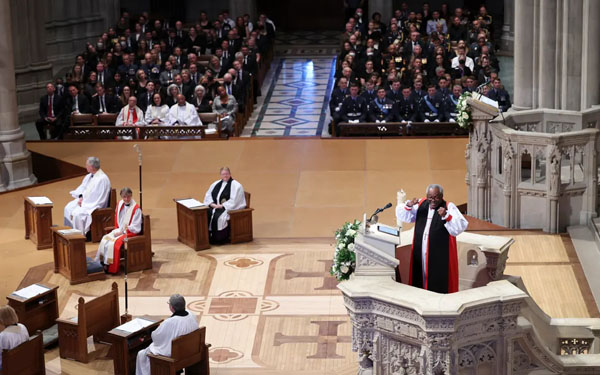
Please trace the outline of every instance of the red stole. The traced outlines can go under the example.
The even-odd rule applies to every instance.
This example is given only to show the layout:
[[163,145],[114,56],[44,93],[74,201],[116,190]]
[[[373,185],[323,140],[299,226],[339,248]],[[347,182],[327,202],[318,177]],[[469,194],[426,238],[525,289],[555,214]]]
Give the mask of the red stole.
[[[114,274],[118,273],[120,265],[120,250],[124,242],[125,234],[123,234],[117,238],[117,239],[114,243],[113,263],[108,266],[108,272]],[[120,204],[116,211],[115,216],[115,228],[118,228],[119,226],[118,220],[119,214],[124,205],[125,204]],[[136,212],[139,208],[139,204],[135,204],[131,217],[129,221],[128,226],[130,225]],[[137,236],[137,234],[130,232],[128,228],[126,232],[128,238]]]

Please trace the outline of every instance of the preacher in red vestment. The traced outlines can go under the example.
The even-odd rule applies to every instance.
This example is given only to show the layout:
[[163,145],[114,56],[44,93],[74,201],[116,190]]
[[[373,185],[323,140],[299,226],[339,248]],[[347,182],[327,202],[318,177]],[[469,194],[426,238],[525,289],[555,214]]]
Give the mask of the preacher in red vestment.
[[419,200],[415,198],[396,208],[396,214],[399,220],[406,222],[415,223],[410,266],[409,283],[410,285],[439,293],[452,293],[458,291],[458,266],[456,236],[466,230],[468,223],[453,203],[446,202],[443,198],[443,189],[440,185],[432,184],[426,190],[427,197]]
[[142,229],[142,213],[140,207],[132,198],[132,190],[127,187],[121,190],[120,195],[122,199],[117,206],[115,214],[115,229],[103,237],[100,243],[95,260],[100,262],[106,267],[109,273],[118,273],[120,264],[120,250],[124,242],[125,234],[129,237],[133,237],[139,234]]

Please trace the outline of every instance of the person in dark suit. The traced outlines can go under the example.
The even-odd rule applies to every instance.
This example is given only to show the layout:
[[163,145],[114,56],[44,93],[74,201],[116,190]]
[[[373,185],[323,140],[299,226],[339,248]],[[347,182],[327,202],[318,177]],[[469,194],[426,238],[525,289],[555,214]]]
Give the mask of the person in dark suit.
[[233,61],[233,69],[235,70],[236,76],[234,79],[234,84],[240,83],[243,91],[245,92],[249,91],[252,77],[251,79],[250,73],[243,68],[243,64],[238,60]]
[[205,93],[206,91],[203,85],[198,84],[195,88],[194,93],[190,101],[190,103],[194,105],[198,113],[212,113],[212,101]]
[[422,47],[423,49],[423,44],[421,40],[419,39],[420,35],[420,33],[416,31],[413,31],[410,35],[410,39],[407,40],[404,44],[403,52],[404,52],[406,58],[410,57],[413,53],[413,48],[418,45]]
[[411,88],[406,86],[402,88],[402,95],[401,99],[397,103],[397,120],[401,122],[408,123],[410,128],[410,123],[416,121],[417,106],[412,95]]
[[154,93],[158,92],[155,87],[155,83],[151,81],[147,83],[145,92],[140,93],[137,98],[138,100],[137,104],[139,108],[143,110],[142,111],[146,112],[148,106],[152,105],[152,100]]
[[396,107],[393,101],[386,97],[386,93],[385,88],[381,87],[377,89],[377,97],[369,103],[368,112],[368,120],[371,122],[382,123],[393,122],[396,117]]
[[390,90],[386,93],[386,97],[391,100],[395,103],[399,102],[402,97],[401,85],[400,81],[396,80],[394,80],[392,84],[391,90]]
[[332,92],[329,103],[330,110],[330,114],[335,124],[339,121],[339,112],[341,108],[341,104],[346,96],[349,95],[348,84],[348,79],[345,77],[341,77],[338,81],[338,85]]
[[[345,97],[341,104],[340,113],[340,122],[351,123],[357,123],[366,122],[368,113],[367,104],[364,98],[363,98],[358,95],[359,89],[358,85],[352,84],[350,88],[350,96]],[[336,134],[339,134],[339,128],[336,128]],[[337,123],[336,126],[340,126]]]
[[36,128],[41,140],[47,140],[46,130],[47,126],[49,130],[51,138],[56,137],[58,124],[56,120],[60,118],[64,108],[60,96],[56,94],[56,89],[53,83],[47,83],[46,88],[47,94],[40,98],[39,112],[40,118],[36,122]]
[[96,94],[92,97],[91,106],[91,110],[93,114],[112,113],[118,113],[119,110],[116,98],[112,95],[105,92],[105,88],[102,84],[98,83],[95,86]]
[[188,69],[184,69],[181,73],[182,83],[182,92],[186,98],[187,101],[190,101],[194,94],[194,90],[196,85],[191,79],[190,73]]
[[56,138],[61,139],[70,126],[71,115],[76,114],[83,114],[92,113],[91,105],[85,95],[79,93],[78,85],[72,83],[68,88],[68,94],[63,101],[64,105],[60,122],[60,126],[58,130]]

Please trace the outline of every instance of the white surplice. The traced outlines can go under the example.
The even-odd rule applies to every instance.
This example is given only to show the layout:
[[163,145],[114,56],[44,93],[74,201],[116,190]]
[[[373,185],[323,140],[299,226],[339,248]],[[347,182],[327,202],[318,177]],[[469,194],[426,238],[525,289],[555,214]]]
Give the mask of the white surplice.
[[[169,112],[169,107],[166,105],[159,106],[159,107],[152,105],[147,108],[145,116],[145,121],[146,125],[153,125],[162,126],[166,124],[168,112]],[[153,124],[152,122],[157,119],[159,120],[159,124]]]
[[118,218],[118,227],[113,230],[109,233],[103,236],[96,255],[95,260],[104,262],[106,264],[113,264],[114,247],[115,241],[127,231],[138,235],[141,231],[142,223],[142,215],[141,208],[139,208],[133,212],[136,205],[136,202],[132,199],[127,207],[121,199],[116,209]]
[[[222,204],[226,211],[220,215],[218,219],[217,228],[220,231],[226,228],[228,224],[229,216],[228,211],[246,208],[246,202],[243,186],[235,180],[231,181],[230,199]],[[217,202],[213,202],[212,193],[215,187],[221,180],[218,180],[212,183],[205,195],[204,201],[203,203],[208,206],[213,203],[219,204],[221,195],[226,186],[225,182],[222,184],[217,196]],[[209,231],[212,226],[209,222]],[[214,209],[212,209],[214,216]]]
[[189,310],[187,316],[179,316],[175,315],[164,320],[156,330],[151,333],[152,341],[149,347],[144,350],[138,352],[136,363],[136,375],[150,375],[150,361],[147,355],[149,353],[170,357],[172,341],[178,337],[191,333],[199,328],[197,319]]
[[173,105],[169,110],[167,117],[167,125],[192,126],[198,126],[203,125],[199,117],[194,105],[186,102],[185,106],[181,106],[178,104]]
[[[110,181],[107,175],[100,169],[94,174],[91,173],[85,176],[81,185],[69,193],[75,199],[66,205],[64,211],[64,224],[81,231],[84,235],[88,232],[91,225],[91,214],[95,209],[107,207],[111,188]],[[83,196],[81,206],[78,205],[79,195]]]
[[137,106],[132,110],[136,112],[136,119],[134,122],[133,114],[130,110],[129,105],[125,105],[121,110],[116,120],[115,126],[141,126],[145,125],[145,120],[143,111]]
[[[467,229],[468,222],[453,203],[447,201],[447,210],[445,215],[441,220],[447,220],[444,225],[449,234],[456,237]],[[429,232],[435,209],[429,207],[428,212],[427,221],[423,233],[421,248],[421,258],[423,280],[425,277],[427,264],[428,244]],[[405,204],[396,207],[396,215],[398,220],[409,223],[414,223],[416,220],[419,203],[415,204],[411,207],[406,206],[407,201]]]
[[29,334],[27,328],[23,324],[19,323],[18,324],[9,326],[0,332],[0,370],[2,370],[2,356],[1,354],[3,350],[8,350],[12,349],[25,342],[29,339]]

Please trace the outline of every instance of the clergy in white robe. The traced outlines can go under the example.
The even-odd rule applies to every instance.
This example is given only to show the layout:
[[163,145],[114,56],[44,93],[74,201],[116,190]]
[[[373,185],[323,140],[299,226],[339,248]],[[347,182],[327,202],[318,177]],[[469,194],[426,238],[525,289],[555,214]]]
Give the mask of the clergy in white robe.
[[167,117],[167,122],[169,125],[190,126],[198,126],[202,125],[202,123],[195,108],[195,106],[187,102],[183,94],[177,94],[177,103],[172,106],[169,110]]
[[152,341],[149,347],[144,350],[138,352],[136,363],[136,375],[150,375],[151,371],[148,353],[170,357],[171,353],[172,341],[181,336],[191,333],[199,328],[198,322],[195,316],[191,313],[185,310],[186,303],[184,297],[178,294],[173,294],[169,300],[169,306],[172,316],[164,320],[156,330],[151,333]]
[[10,350],[25,342],[29,339],[29,334],[27,328],[22,324],[18,322],[18,317],[14,309],[8,305],[0,307],[0,370],[2,370],[2,356],[1,354],[3,350]]
[[98,208],[104,208],[108,206],[111,187],[109,178],[100,168],[100,162],[98,158],[94,157],[88,157],[86,164],[86,168],[89,173],[84,178],[82,184],[69,193],[74,199],[65,206],[64,213],[64,224],[81,231],[84,236],[88,232],[92,222],[91,213]]
[[209,214],[209,223],[210,239],[211,243],[223,243],[229,238],[229,229],[228,224],[229,216],[228,211],[246,208],[246,202],[243,186],[232,178],[229,168],[223,167],[220,171],[220,179],[211,184],[205,195],[204,204],[210,207]]
[[132,190],[127,187],[121,190],[120,195],[122,199],[117,206],[115,214],[115,228],[109,233],[103,236],[96,255],[95,260],[100,262],[108,266],[108,273],[118,273],[120,264],[120,251],[124,241],[125,237],[130,238],[138,235],[142,229],[142,212],[140,207],[132,198]]
[[426,192],[427,197],[419,200],[415,198],[396,208],[396,213],[398,220],[415,224],[410,265],[409,281],[410,285],[440,293],[452,293],[458,291],[458,264],[456,240],[456,236],[466,230],[468,222],[453,203],[444,201],[443,196],[443,188],[438,185],[429,185]]
[[137,101],[136,97],[132,95],[128,101],[128,105],[124,106],[121,110],[116,120],[115,126],[141,126],[145,125],[145,119],[143,111],[137,105]]

